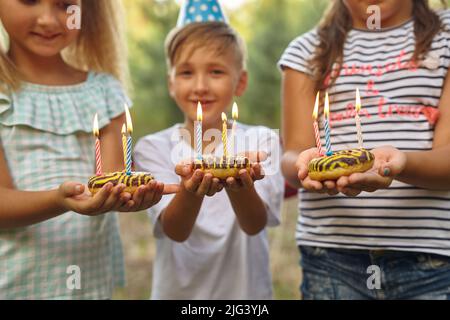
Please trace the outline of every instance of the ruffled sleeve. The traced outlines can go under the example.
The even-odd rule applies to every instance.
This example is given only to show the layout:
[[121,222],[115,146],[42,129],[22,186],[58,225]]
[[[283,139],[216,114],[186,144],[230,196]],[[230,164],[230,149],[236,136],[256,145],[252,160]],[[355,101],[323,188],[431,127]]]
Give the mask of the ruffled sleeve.
[[38,130],[50,132],[61,135],[68,135],[77,132],[92,132],[92,122],[96,112],[99,116],[99,123],[100,129],[109,124],[111,120],[124,112],[124,104],[131,106],[131,102],[127,96],[119,81],[110,75],[102,73],[89,73],[87,80],[81,84],[66,86],[49,86],[24,83],[20,91],[12,93],[10,97],[0,94],[0,124],[7,126],[27,126]]

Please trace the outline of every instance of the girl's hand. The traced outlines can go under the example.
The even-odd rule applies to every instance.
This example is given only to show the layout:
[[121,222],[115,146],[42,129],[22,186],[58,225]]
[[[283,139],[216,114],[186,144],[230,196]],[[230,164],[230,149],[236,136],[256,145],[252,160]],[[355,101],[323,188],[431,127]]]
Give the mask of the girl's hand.
[[110,183],[105,184],[102,189],[93,196],[91,194],[86,186],[73,182],[64,182],[59,188],[59,195],[62,206],[68,211],[73,211],[83,215],[94,216],[102,214],[111,211],[117,211],[129,201],[132,196],[128,193],[122,193],[126,186],[122,184],[115,187]]
[[312,148],[304,151],[298,156],[297,160],[296,165],[298,172],[298,177],[301,182],[304,189],[308,191],[320,193],[326,193],[330,195],[335,195],[339,193],[338,188],[337,190],[336,182],[331,180],[321,181],[312,180],[308,174],[308,165],[311,160],[320,156],[317,148]]
[[209,173],[205,174],[200,170],[198,169],[194,171],[192,163],[181,163],[176,166],[175,171],[181,178],[181,183],[185,190],[194,195],[198,197],[208,196],[211,197],[215,195],[218,192],[222,191],[223,187],[219,179],[214,177]]
[[122,205],[117,211],[124,212],[133,212],[145,210],[149,208],[158,203],[161,199],[163,195],[175,193],[179,192],[179,185],[164,185],[163,183],[153,180],[145,186],[141,186],[133,193],[132,197],[130,194],[131,199]]
[[390,186],[394,178],[402,172],[406,165],[406,155],[399,150],[391,146],[384,146],[370,150],[375,156],[375,160],[374,165],[371,170],[363,173],[355,173],[349,176],[340,177],[337,181],[337,187],[339,191],[348,196],[356,196],[363,191],[369,192],[373,192],[379,189],[385,189]]

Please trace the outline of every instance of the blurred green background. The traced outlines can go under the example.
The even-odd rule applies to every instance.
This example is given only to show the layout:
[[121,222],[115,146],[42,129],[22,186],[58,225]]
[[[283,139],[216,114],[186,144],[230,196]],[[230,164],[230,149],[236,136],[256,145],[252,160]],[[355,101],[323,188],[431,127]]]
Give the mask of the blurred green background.
[[[221,0],[232,25],[243,37],[247,44],[248,52],[249,87],[245,95],[238,100],[241,122],[266,126],[276,129],[280,129],[280,73],[277,68],[276,63],[291,40],[314,27],[319,21],[324,9],[331,0]],[[183,120],[182,114],[168,95],[166,83],[166,67],[164,53],[164,40],[167,34],[176,24],[179,8],[174,0],[124,0],[127,16],[128,29],[129,59],[134,90],[131,94],[134,104],[131,110],[135,129],[134,136],[135,141],[143,136],[166,128]],[[116,290],[114,299],[146,299],[150,298],[152,264],[155,253],[155,245],[150,222],[145,213],[120,214],[122,238],[124,245],[127,273],[127,287]],[[301,271],[298,265],[299,254],[295,242],[295,224],[297,216],[297,196],[283,202],[281,226],[269,230],[271,267],[273,276],[274,292],[274,299],[300,299],[299,288],[301,280]],[[228,4],[243,2],[238,6]],[[440,0],[432,0],[436,5]]]

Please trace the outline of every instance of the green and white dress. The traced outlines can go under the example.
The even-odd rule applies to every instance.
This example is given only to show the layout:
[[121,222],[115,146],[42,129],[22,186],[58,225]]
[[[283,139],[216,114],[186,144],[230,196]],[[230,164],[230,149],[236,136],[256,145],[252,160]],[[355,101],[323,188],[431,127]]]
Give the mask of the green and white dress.
[[[89,73],[87,80],[81,84],[66,86],[48,86],[25,83],[20,91],[9,95],[0,95],[0,141],[16,189],[26,191],[42,191],[54,189],[67,180],[86,183],[95,170],[94,138],[92,134],[92,123],[95,113],[99,114],[100,129],[109,124],[111,120],[124,112],[124,103],[129,101],[119,81],[109,75],[100,73]],[[11,230],[0,230],[0,299],[110,299],[114,288],[124,284],[124,272],[123,255],[116,212],[94,217],[83,216],[73,212],[68,212],[57,217],[35,225]]]

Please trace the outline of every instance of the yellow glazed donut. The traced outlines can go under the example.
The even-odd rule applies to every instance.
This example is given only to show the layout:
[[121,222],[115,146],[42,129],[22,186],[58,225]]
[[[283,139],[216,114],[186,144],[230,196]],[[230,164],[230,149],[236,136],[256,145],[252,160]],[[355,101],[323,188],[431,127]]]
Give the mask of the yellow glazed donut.
[[250,173],[251,163],[247,157],[239,156],[233,156],[225,158],[223,157],[206,156],[200,161],[196,160],[194,163],[194,170],[198,169],[202,170],[205,174],[210,173],[215,177],[221,180],[225,180],[229,177],[237,178],[240,170],[245,169]]
[[140,172],[131,172],[131,175],[127,175],[126,171],[121,171],[123,172],[107,173],[100,176],[93,176],[89,179],[88,186],[90,191],[93,195],[99,191],[103,186],[109,182],[116,186],[123,183],[126,187],[123,191],[132,194],[137,190],[139,186],[146,185],[154,179],[152,175],[148,173]]
[[313,180],[321,181],[328,180],[336,180],[342,176],[347,176],[357,172],[364,172],[372,168],[375,158],[372,153],[365,149],[354,149],[350,150],[346,150],[337,152],[332,155],[318,158],[311,160],[308,167],[309,177]]

